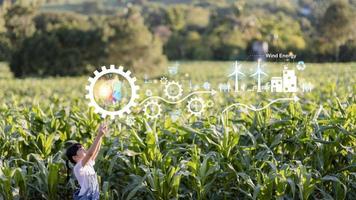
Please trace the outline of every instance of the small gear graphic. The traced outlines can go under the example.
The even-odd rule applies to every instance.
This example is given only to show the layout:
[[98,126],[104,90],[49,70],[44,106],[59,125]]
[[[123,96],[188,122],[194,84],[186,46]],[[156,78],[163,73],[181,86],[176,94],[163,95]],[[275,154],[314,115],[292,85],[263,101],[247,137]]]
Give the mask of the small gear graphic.
[[[88,82],[89,80],[89,85],[86,86],[86,90],[89,91],[85,98],[89,99],[89,106],[94,107],[96,113],[99,113],[104,118],[109,115],[112,119],[116,116],[122,117],[126,112],[128,115],[131,111],[131,107],[135,106],[138,104],[134,101],[139,98],[138,92],[139,86],[135,85],[136,79],[135,77],[131,77],[131,72],[129,71],[124,71],[122,66],[119,66],[119,68],[116,68],[115,65],[110,65],[110,67],[108,70],[105,65],[102,67],[100,72],[96,70],[94,73],[95,77],[89,77]],[[99,105],[95,100],[94,95],[94,88],[95,84],[98,80],[98,79],[107,74],[116,74],[121,76],[128,81],[129,84],[131,89],[131,96],[129,101],[122,109],[115,111],[110,111],[106,110]]]
[[[177,82],[173,81],[169,81],[165,86],[164,91],[165,95],[170,99],[172,100],[176,100],[180,98],[182,96],[183,92],[183,90],[182,85]],[[176,87],[177,91],[177,93],[172,95],[171,93],[170,95],[170,89],[175,87]]]
[[[203,112],[205,108],[205,104],[203,99],[199,97],[193,97],[195,98],[191,98],[188,102],[187,108],[190,114],[194,115],[198,117],[199,115],[200,117]],[[195,110],[194,109],[196,103],[200,104],[201,107],[199,109]]]
[[208,100],[206,104],[206,107],[211,108],[214,106],[214,102],[212,100]]
[[131,116],[127,116],[126,120],[125,121],[128,126],[133,126],[135,122],[135,118]]
[[[157,103],[159,102],[152,100],[148,102],[144,105],[144,115],[149,119],[155,119],[159,118],[159,117],[161,114],[162,109],[160,104]],[[156,113],[149,113],[148,111],[150,107],[154,107],[158,109],[154,112]]]
[[161,77],[160,81],[162,85],[163,85],[167,84],[168,80],[166,77]]

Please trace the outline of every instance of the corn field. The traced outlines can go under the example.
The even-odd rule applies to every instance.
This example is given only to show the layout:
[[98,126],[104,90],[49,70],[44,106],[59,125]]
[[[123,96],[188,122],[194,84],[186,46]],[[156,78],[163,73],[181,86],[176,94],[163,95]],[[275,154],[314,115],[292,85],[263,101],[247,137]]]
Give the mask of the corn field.
[[[95,166],[99,179],[101,194],[101,199],[155,199],[159,200],[174,199],[298,199],[356,199],[356,193],[356,81],[356,63],[345,64],[310,64],[301,75],[313,83],[315,87],[310,93],[298,93],[299,102],[288,101],[278,102],[261,111],[247,111],[238,107],[231,109],[225,113],[220,113],[224,108],[236,102],[241,102],[258,107],[265,105],[273,99],[291,94],[251,93],[241,95],[234,93],[226,94],[219,92],[213,96],[203,94],[197,96],[214,101],[214,106],[206,109],[201,117],[190,116],[186,109],[186,101],[176,105],[161,103],[163,111],[159,119],[153,120],[146,119],[138,107],[131,114],[135,120],[134,125],[128,125],[124,119],[118,118],[110,121],[109,132],[105,138]],[[73,175],[68,182],[64,153],[67,146],[74,141],[81,142],[87,149],[93,141],[98,127],[102,120],[89,106],[85,97],[87,77],[48,78],[42,79],[36,78],[14,79],[4,63],[0,67],[0,199],[8,200],[13,199],[70,199],[78,186]],[[219,82],[225,81],[228,62],[184,62],[178,75],[167,78],[184,83],[184,96],[189,93],[188,79],[197,84],[209,80],[215,88]],[[140,87],[140,100],[145,99],[145,89],[150,88],[155,95],[164,96],[158,77],[151,77],[157,81],[147,84],[143,83],[143,74],[136,74]],[[172,120],[168,113],[178,109],[182,111],[178,120]],[[273,65],[269,73],[279,70],[279,65]]]

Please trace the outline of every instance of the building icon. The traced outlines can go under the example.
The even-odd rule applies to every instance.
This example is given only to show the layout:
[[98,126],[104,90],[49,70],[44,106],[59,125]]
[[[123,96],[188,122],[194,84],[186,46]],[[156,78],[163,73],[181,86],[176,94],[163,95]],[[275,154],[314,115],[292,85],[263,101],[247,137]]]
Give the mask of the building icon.
[[289,70],[288,67],[284,67],[283,73],[282,77],[272,77],[271,82],[271,92],[297,92],[297,78],[294,70]]
[[282,77],[272,77],[271,80],[271,92],[283,92]]

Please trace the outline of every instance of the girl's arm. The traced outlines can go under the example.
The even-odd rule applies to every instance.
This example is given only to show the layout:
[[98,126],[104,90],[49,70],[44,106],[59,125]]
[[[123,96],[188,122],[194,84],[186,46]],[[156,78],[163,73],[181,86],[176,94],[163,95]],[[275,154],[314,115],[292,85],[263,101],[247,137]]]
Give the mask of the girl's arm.
[[92,156],[92,160],[96,160],[96,158],[101,147],[102,139],[99,141],[99,144],[96,149],[95,148],[94,155]]
[[[94,155],[92,156],[92,160],[95,160],[100,150],[102,141],[101,139],[99,142],[99,144],[96,149],[95,148]],[[104,133],[104,135],[107,131],[107,126],[106,123],[104,127],[101,127],[101,128]]]
[[82,162],[82,166],[85,166],[90,159],[93,159],[94,155],[95,157],[97,153],[96,150],[98,151],[98,149],[100,145],[102,138],[107,129],[106,124],[101,124],[99,128],[99,130],[98,134],[95,139],[93,143],[86,153],[85,157],[83,158],[81,162]]

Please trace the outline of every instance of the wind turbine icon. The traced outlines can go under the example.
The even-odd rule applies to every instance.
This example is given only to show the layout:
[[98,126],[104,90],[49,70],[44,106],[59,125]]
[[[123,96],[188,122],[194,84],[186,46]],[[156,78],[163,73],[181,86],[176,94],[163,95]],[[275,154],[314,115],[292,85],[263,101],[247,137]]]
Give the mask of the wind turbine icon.
[[263,60],[259,59],[258,58],[258,63],[256,72],[255,73],[251,75],[251,77],[256,76],[257,76],[258,85],[257,86],[257,92],[261,92],[262,91],[261,88],[261,75],[263,75],[267,76],[267,74],[266,73],[262,71],[261,66],[261,61]]
[[241,64],[238,64],[238,63],[236,60],[233,65],[234,67],[234,71],[229,75],[227,76],[229,77],[233,76],[235,79],[235,92],[238,92],[239,88],[238,85],[239,75],[244,76],[246,75],[240,71],[241,67]]

